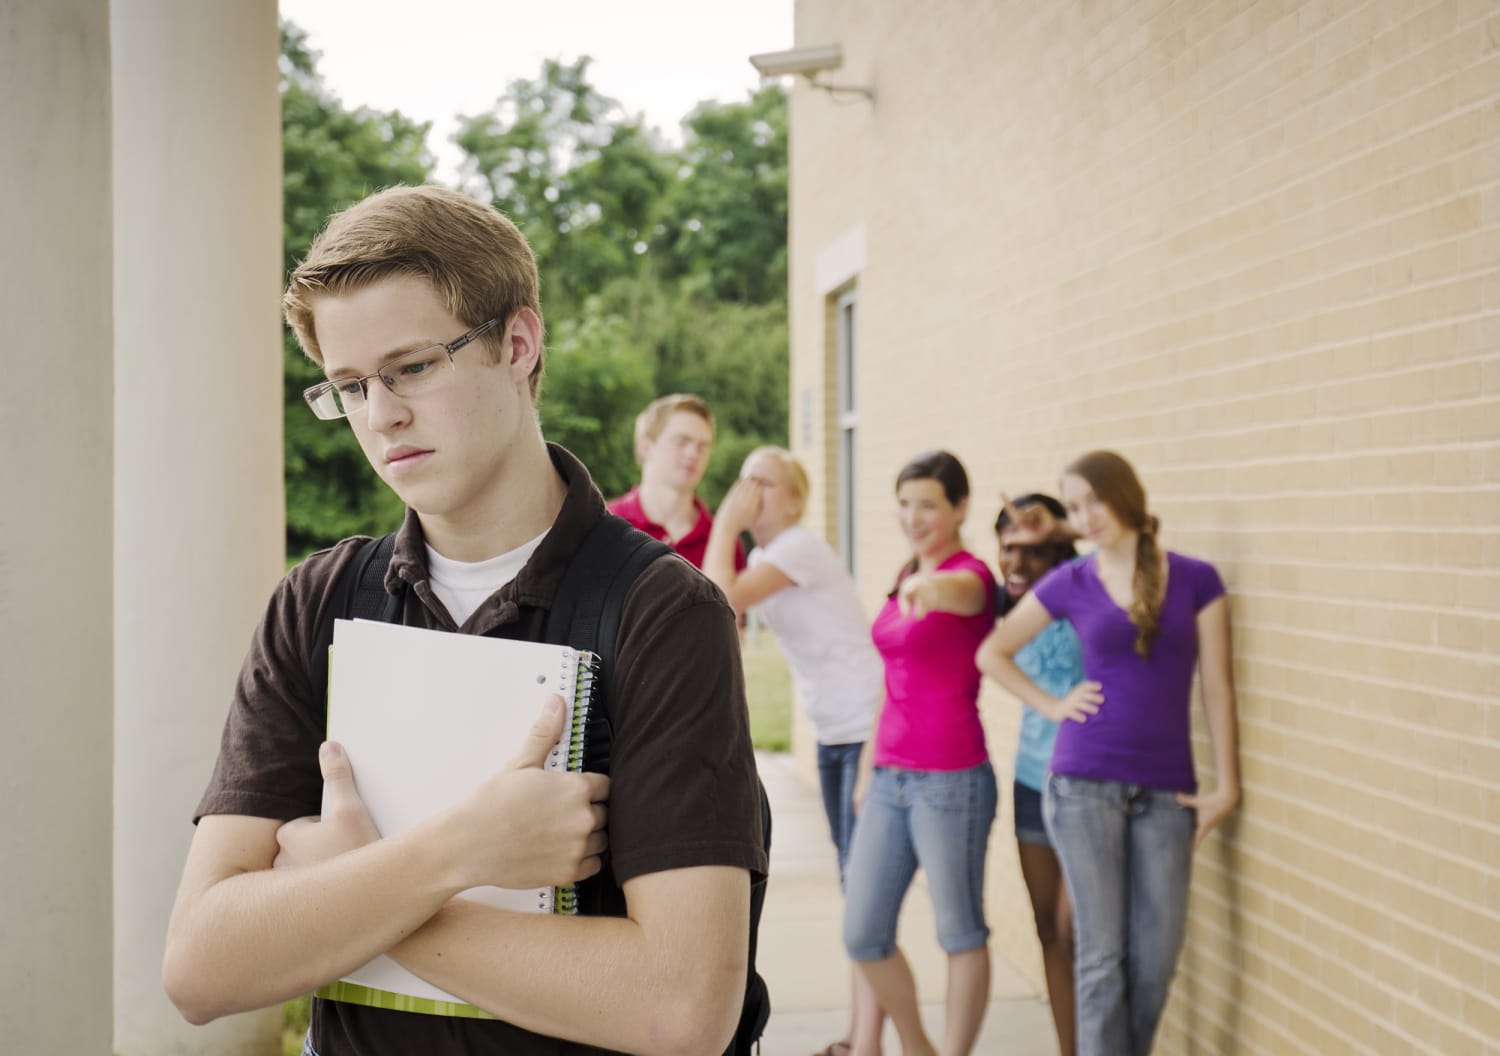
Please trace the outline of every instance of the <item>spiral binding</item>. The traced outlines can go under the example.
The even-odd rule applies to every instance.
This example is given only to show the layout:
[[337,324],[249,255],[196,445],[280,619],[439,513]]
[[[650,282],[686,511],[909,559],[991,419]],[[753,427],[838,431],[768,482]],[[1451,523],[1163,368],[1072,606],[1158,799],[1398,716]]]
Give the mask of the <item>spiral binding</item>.
[[[576,663],[573,667],[573,699],[566,741],[566,770],[570,772],[583,772],[590,757],[590,720],[595,678],[598,673],[598,657],[591,652],[581,651],[575,653]],[[555,888],[552,911],[559,914],[576,915],[578,911],[578,893],[576,885],[568,884]],[[563,673],[565,679],[569,671],[565,669]]]

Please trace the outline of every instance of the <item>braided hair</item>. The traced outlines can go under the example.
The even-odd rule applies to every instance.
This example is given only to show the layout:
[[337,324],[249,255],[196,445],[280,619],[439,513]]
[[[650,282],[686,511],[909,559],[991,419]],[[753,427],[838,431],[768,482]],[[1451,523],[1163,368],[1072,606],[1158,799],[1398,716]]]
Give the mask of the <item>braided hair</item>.
[[1159,519],[1148,512],[1145,490],[1131,464],[1116,452],[1100,450],[1087,453],[1072,462],[1064,472],[1087,481],[1098,499],[1106,504],[1123,526],[1138,533],[1136,556],[1132,587],[1132,600],[1127,612],[1136,629],[1135,650],[1143,659],[1148,657],[1150,648],[1158,633],[1166,567],[1165,556],[1157,540],[1160,527]]

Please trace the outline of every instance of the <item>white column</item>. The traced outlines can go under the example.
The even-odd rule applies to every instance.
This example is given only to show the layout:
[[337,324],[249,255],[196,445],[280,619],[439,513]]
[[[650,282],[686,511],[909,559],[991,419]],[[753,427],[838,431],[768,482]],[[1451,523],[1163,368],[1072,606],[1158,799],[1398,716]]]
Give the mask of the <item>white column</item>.
[[0,385],[0,713],[0,838],[0,1048],[7,1052],[108,1055],[110,1042],[111,519],[110,142],[109,14],[106,0],[58,0],[47,4],[0,4],[0,311],[3,315]]
[[263,1010],[196,1029],[182,1021],[163,994],[159,976],[165,928],[191,832],[191,813],[207,782],[240,660],[284,561],[280,341],[281,201],[277,7],[275,1],[113,0],[112,13],[116,360],[115,535],[115,1050],[121,1056],[279,1053],[280,1010]]

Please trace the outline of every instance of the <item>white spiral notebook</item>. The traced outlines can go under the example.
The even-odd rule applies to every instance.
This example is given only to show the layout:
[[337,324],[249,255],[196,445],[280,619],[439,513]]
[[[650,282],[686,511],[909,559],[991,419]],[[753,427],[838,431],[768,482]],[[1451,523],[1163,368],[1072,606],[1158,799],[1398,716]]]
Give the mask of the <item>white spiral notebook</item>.
[[[582,770],[595,666],[594,654],[560,646],[421,629],[365,620],[336,620],[330,659],[328,738],[344,745],[354,774],[356,787],[382,837],[396,834],[455,803],[510,760],[535,721],[548,694],[560,693],[569,709],[563,735],[547,757],[546,770]],[[317,992],[320,997],[399,1010],[484,1018],[486,1014],[417,977],[383,955]],[[463,897],[506,909],[534,912],[576,913],[576,892],[572,886],[523,890],[482,887],[463,892]]]

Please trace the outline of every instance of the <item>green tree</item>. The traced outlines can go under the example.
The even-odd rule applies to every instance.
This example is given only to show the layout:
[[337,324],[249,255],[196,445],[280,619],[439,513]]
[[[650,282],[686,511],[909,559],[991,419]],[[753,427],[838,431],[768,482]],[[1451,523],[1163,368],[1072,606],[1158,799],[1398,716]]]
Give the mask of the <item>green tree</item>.
[[[345,108],[325,87],[316,70],[317,54],[308,48],[304,32],[283,20],[281,76],[284,200],[284,266],[286,275],[304,257],[315,234],[330,214],[385,186],[427,183],[433,162],[425,147],[429,125],[412,121],[399,113]],[[290,330],[284,332],[284,425],[288,555],[295,558],[354,533],[382,533],[398,526],[403,505],[374,474],[346,423],[315,420],[301,398],[302,389],[322,379],[321,371],[302,354]]]
[[694,287],[715,300],[760,304],[784,301],[787,285],[787,108],[784,90],[774,85],[762,88],[745,103],[707,103],[698,108],[684,121],[685,138],[671,188],[662,205],[654,242],[662,248],[664,274],[676,278],[692,278]]
[[617,276],[632,274],[649,247],[645,239],[670,177],[667,157],[638,118],[626,115],[617,102],[600,94],[586,79],[590,58],[583,57],[570,64],[547,59],[538,78],[513,80],[490,112],[461,118],[456,141],[468,156],[472,173],[466,189],[487,198],[522,229],[537,256],[546,311],[556,317],[578,311],[586,297]]
[[614,101],[599,94],[588,81],[588,59],[570,64],[546,62],[538,78],[514,80],[489,112],[464,118],[457,141],[468,157],[470,192],[485,195],[523,229],[537,254],[550,337],[548,376],[539,410],[547,433],[580,454],[607,495],[620,493],[636,479],[631,432],[635,415],[654,395],[691,390],[711,401],[719,421],[718,442],[702,494],[715,505],[751,447],[786,437],[786,103],[780,88],[765,88],[743,103],[706,103],[685,120],[682,148],[662,146]]

